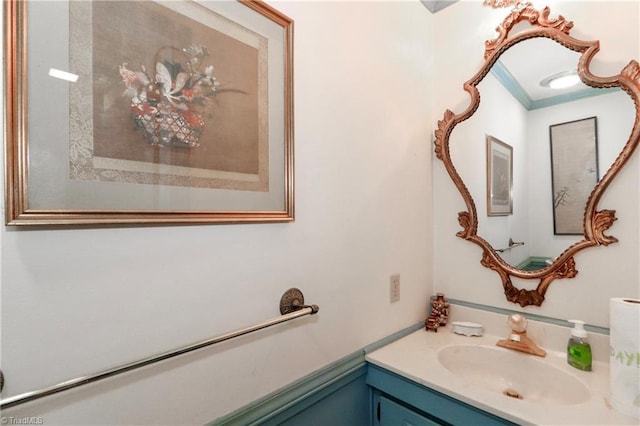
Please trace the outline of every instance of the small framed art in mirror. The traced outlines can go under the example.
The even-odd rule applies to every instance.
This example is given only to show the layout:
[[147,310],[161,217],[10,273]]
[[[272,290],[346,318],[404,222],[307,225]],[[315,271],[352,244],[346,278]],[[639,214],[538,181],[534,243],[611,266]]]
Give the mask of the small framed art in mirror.
[[513,147],[503,142],[492,136],[487,135],[486,139],[487,149],[487,216],[503,216],[513,214],[513,198],[512,194],[513,182]]

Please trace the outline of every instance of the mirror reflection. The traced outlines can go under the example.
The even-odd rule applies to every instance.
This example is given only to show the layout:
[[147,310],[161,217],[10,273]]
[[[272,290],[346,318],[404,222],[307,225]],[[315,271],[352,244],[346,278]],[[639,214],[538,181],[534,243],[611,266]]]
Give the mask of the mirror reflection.
[[[456,126],[450,136],[451,158],[476,203],[478,215],[478,235],[491,244],[505,262],[517,269],[528,271],[545,268],[568,247],[584,238],[582,225],[586,199],[597,182],[612,164],[631,134],[635,118],[635,106],[627,93],[617,88],[592,88],[580,83],[564,88],[550,88],[549,78],[556,75],[566,76],[576,72],[580,55],[548,38],[532,38],[519,43],[506,50],[479,84],[480,100],[479,108],[472,117]],[[497,139],[512,147],[512,214],[488,215],[491,191],[487,187],[488,174],[486,137]],[[552,174],[552,142],[555,167]],[[574,225],[565,225],[563,220],[567,220]]]

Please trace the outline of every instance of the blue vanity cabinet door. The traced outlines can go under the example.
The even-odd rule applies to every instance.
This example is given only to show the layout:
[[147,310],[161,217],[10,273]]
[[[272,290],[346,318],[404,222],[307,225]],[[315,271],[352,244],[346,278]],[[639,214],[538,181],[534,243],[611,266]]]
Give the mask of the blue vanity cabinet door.
[[[378,402],[383,398],[392,399],[394,403],[408,411],[412,411],[420,417],[432,423],[414,423],[418,425],[462,425],[485,426],[514,425],[516,424],[460,401],[385,369],[369,363],[367,370],[367,383],[372,390],[372,424],[376,426],[381,425],[377,421],[377,410]],[[407,417],[408,421],[407,425],[413,424],[410,419],[417,421],[415,417]],[[380,418],[383,418],[383,407],[380,403]],[[406,424],[399,420],[394,425]]]
[[378,421],[375,425],[382,426],[441,426],[441,424],[421,415],[416,412],[383,396],[379,396]]

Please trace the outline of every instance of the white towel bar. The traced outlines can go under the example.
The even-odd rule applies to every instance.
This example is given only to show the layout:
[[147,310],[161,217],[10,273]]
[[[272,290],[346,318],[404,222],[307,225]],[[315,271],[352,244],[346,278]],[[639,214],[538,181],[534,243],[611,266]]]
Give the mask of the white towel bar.
[[118,366],[93,374],[65,381],[52,386],[6,398],[0,401],[0,408],[4,409],[68,390],[149,365],[228,340],[304,316],[317,313],[320,308],[316,305],[304,305],[304,298],[300,290],[293,288],[286,291],[280,301],[280,311],[283,315],[252,326],[240,329],[162,353],[158,354],[136,361]]

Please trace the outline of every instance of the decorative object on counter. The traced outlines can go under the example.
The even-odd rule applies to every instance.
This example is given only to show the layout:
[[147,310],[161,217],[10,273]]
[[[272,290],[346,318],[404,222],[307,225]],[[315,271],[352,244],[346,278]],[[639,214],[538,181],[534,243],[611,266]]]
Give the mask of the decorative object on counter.
[[478,323],[462,321],[455,321],[451,323],[453,327],[451,332],[458,334],[468,336],[483,336],[483,326]]
[[445,298],[443,293],[436,293],[436,297],[432,303],[433,310],[438,312],[440,320],[440,326],[444,326],[447,324],[449,312],[449,308],[450,304]]
[[[492,7],[514,7],[497,28],[497,36],[483,43],[485,61],[473,76],[461,85],[470,96],[470,103],[460,113],[447,109],[438,123],[434,141],[436,157],[440,160],[464,201],[467,209],[459,212],[457,219],[462,229],[456,233],[457,236],[482,248],[481,265],[498,273],[501,283],[501,290],[508,301],[523,306],[541,306],[549,287],[555,280],[573,278],[578,274],[574,254],[593,247],[617,243],[617,238],[606,233],[616,220],[615,209],[599,209],[599,203],[608,188],[630,159],[640,142],[640,108],[632,112],[628,105],[640,105],[640,64],[635,60],[629,61],[617,75],[598,76],[593,74],[590,65],[599,48],[598,39],[580,40],[570,35],[575,24],[561,15],[552,16],[549,6],[538,10],[530,2],[509,0],[485,0],[485,5]],[[480,152],[479,141],[486,132],[479,130],[483,125],[476,121],[488,114],[496,116],[501,113],[485,100],[496,100],[482,84],[490,73],[494,78],[506,58],[522,55],[536,62],[527,68],[528,72],[543,72],[542,65],[556,64],[556,48],[579,55],[574,67],[583,83],[601,94],[617,90],[630,96],[622,111],[633,114],[634,120],[628,135],[622,135],[600,143],[602,149],[615,149],[615,143],[624,144],[610,166],[589,190],[589,196],[580,210],[582,237],[568,245],[559,255],[553,254],[553,263],[535,270],[524,270],[509,262],[508,257],[503,258],[491,242],[491,230],[479,216],[477,202],[483,201],[484,191],[475,189],[462,179],[469,174],[467,158]],[[537,286],[517,287],[513,277],[522,280],[538,280]],[[485,170],[485,162],[480,156],[471,166],[476,170]],[[455,127],[469,119],[478,119],[465,124],[462,131]],[[455,152],[461,153],[465,161],[456,161]],[[529,167],[544,172],[540,165]],[[475,126],[476,137],[469,137]],[[500,71],[516,71],[505,68]],[[533,241],[527,245],[536,246]]]
[[526,318],[519,314],[513,314],[508,317],[508,323],[512,331],[508,339],[499,340],[495,345],[538,356],[545,357],[546,355],[546,351],[538,347],[526,334],[526,330],[528,322]]
[[425,326],[427,330],[433,330],[437,332],[437,330],[440,326],[444,326],[447,324],[449,311],[449,303],[444,297],[444,293],[436,293],[435,298],[431,302],[431,312],[429,316],[425,321]]
[[640,419],[640,299],[620,298],[611,298],[610,303],[610,382],[611,402],[614,408],[620,413]]
[[567,363],[573,367],[583,371],[591,371],[592,367],[592,353],[590,344],[588,341],[588,334],[584,328],[585,321],[575,320],[568,320],[575,325],[571,332],[571,336],[567,345]]
[[431,314],[425,321],[425,327],[427,331],[432,330],[435,332],[437,332],[440,325],[438,316]]

